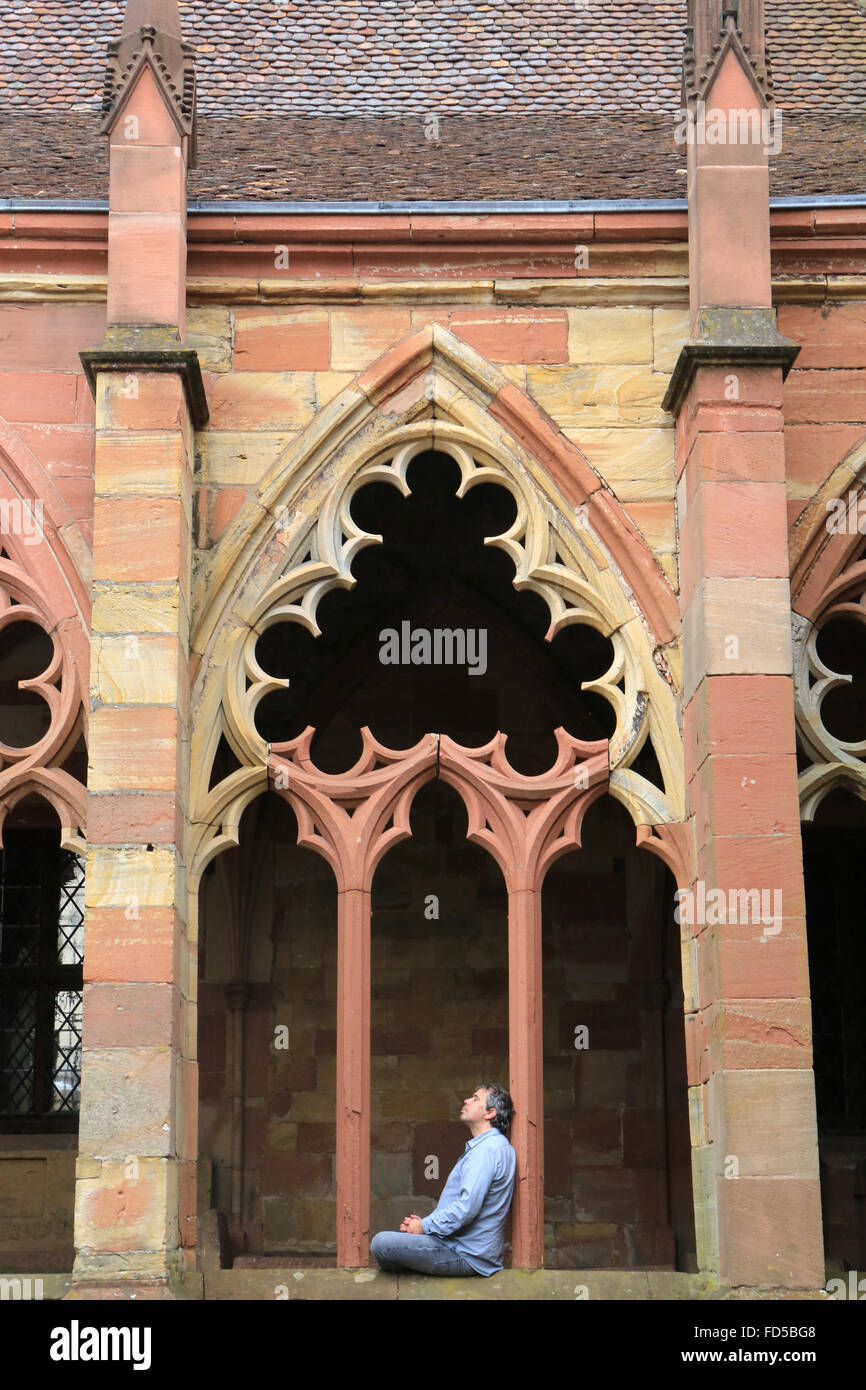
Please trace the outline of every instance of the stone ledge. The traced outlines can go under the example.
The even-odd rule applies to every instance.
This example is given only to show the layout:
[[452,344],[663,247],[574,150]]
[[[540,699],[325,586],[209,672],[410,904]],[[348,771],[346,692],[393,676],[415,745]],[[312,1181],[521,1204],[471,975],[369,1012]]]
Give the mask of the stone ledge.
[[[169,1297],[213,1301],[558,1301],[581,1302],[606,1301],[786,1301],[827,1300],[826,1290],[731,1288],[723,1286],[708,1275],[658,1270],[541,1270],[533,1272],[506,1270],[488,1279],[450,1279],[408,1275],[395,1276],[370,1269],[314,1269],[272,1268],[210,1271],[202,1275],[187,1271],[176,1289],[161,1291]],[[74,1290],[72,1274],[10,1274],[33,1289],[41,1279],[44,1300],[87,1298],[121,1299],[142,1296],[140,1281],[106,1281],[97,1288]]]
[[276,1289],[287,1301],[369,1300],[380,1301],[655,1301],[792,1300],[826,1298],[825,1290],[755,1289],[728,1289],[706,1275],[659,1271],[542,1270],[533,1272],[506,1270],[489,1278],[455,1279],[386,1274],[370,1269],[283,1269],[222,1271],[205,1276],[205,1300],[276,1300]]
[[700,311],[697,335],[683,345],[662,404],[662,409],[676,416],[699,367],[706,366],[725,369],[735,367],[776,367],[781,369],[784,381],[800,350],[800,345],[778,334],[771,308],[704,308]]
[[107,331],[105,341],[96,347],[81,351],[79,355],[91,392],[95,399],[97,374],[101,371],[132,373],[139,371],[177,372],[181,375],[192,421],[196,429],[202,429],[208,421],[209,411],[198,355],[195,349],[184,345],[176,331],[159,325],[113,325]]

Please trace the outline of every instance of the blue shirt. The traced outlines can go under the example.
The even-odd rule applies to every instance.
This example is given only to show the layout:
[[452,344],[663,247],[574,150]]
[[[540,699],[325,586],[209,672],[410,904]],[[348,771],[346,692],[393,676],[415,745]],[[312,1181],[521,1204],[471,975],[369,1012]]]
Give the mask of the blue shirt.
[[505,1224],[512,1198],[516,1166],[516,1153],[501,1130],[491,1128],[467,1141],[463,1155],[450,1173],[438,1205],[433,1213],[421,1221],[424,1233],[442,1238],[447,1245],[458,1253],[480,1274],[488,1276],[502,1269]]

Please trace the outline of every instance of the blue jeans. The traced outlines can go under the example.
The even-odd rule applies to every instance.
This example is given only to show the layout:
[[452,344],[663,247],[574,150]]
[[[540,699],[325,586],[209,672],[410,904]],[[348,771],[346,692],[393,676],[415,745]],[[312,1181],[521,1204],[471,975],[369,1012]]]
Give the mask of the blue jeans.
[[420,1235],[391,1231],[379,1232],[372,1240],[370,1250],[382,1271],[397,1273],[411,1271],[429,1275],[449,1277],[478,1275],[460,1254],[453,1250],[438,1236]]

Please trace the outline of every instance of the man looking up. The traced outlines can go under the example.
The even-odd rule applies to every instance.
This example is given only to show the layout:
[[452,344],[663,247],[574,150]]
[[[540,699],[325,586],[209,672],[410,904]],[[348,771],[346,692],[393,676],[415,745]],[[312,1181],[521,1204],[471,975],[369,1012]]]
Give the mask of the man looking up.
[[489,1276],[502,1269],[505,1224],[512,1198],[517,1157],[507,1138],[514,1109],[508,1091],[496,1084],[481,1083],[463,1104],[460,1117],[472,1133],[463,1154],[450,1173],[436,1210],[424,1219],[413,1213],[404,1218],[399,1232],[379,1232],[371,1242],[371,1252],[384,1272],[412,1271],[437,1276]]

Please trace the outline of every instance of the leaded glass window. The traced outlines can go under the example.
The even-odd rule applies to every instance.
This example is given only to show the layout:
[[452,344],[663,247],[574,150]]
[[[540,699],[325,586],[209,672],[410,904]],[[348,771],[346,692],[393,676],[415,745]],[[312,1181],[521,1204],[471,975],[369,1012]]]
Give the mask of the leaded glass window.
[[81,1062],[81,1013],[84,918],[84,863],[77,855],[58,847],[56,832],[7,830],[0,856],[0,1129],[4,1131],[73,1130],[77,1127]]

